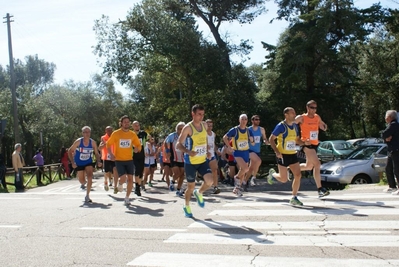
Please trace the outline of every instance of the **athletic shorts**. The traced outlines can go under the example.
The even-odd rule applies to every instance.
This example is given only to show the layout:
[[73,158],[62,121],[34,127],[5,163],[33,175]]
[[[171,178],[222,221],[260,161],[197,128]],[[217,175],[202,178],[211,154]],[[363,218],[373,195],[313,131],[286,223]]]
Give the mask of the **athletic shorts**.
[[282,157],[284,158],[277,158],[277,163],[282,166],[287,167],[293,164],[299,163],[299,161],[296,153],[294,154],[282,154]]
[[135,169],[135,173],[134,173],[136,177],[143,178],[144,164],[144,160],[146,159],[142,158],[137,158],[139,159],[133,159]]
[[186,175],[186,179],[188,183],[196,182],[195,181],[197,171],[203,178],[205,174],[211,173],[211,170],[207,161],[206,161],[200,164],[192,164],[186,163],[184,164],[184,168]]
[[235,150],[233,154],[235,159],[238,157],[241,158],[247,163],[249,162],[249,150],[243,151]]
[[77,166],[75,169],[75,171],[84,171],[86,167],[91,166],[94,168],[95,168],[95,163],[91,163],[81,166]]
[[184,168],[185,166],[184,162],[178,162],[172,161],[171,164],[172,167],[175,167]]
[[124,175],[133,175],[135,170],[135,166],[132,159],[128,161],[115,161],[115,165],[117,169],[118,175],[120,177]]
[[216,157],[214,156],[212,157],[210,158],[212,159],[207,159],[209,158],[205,159],[209,162],[214,161],[212,160],[216,160]]
[[261,157],[260,152],[257,152],[249,150],[249,153],[254,153],[260,158]]
[[238,164],[234,161],[228,161],[228,165],[231,166],[235,166]]
[[319,145],[304,145],[302,149],[302,151],[304,147],[305,147],[309,149],[313,149],[317,151],[317,149]]
[[171,163],[169,163],[163,162],[163,165],[166,166],[171,167]]
[[156,168],[157,166],[157,164],[155,163],[151,164],[144,164],[144,167],[149,168]]
[[103,162],[103,166],[104,170],[106,173],[110,172],[112,173],[113,171],[114,166],[115,168],[115,161],[108,160],[104,160]]

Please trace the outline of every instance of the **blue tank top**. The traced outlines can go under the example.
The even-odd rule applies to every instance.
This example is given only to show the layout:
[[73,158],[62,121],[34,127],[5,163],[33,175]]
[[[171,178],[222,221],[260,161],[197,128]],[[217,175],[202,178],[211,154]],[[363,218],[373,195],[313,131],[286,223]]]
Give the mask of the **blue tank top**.
[[253,144],[249,143],[250,147],[250,150],[257,153],[260,153],[261,149],[261,140],[262,136],[261,129],[258,125],[258,129],[255,131],[251,125],[248,129],[252,133],[254,138],[254,143],[256,144],[252,145]]
[[89,164],[93,163],[93,153],[92,140],[91,138],[88,146],[84,146],[83,139],[81,137],[79,146],[76,149],[74,159],[77,166],[85,166]]

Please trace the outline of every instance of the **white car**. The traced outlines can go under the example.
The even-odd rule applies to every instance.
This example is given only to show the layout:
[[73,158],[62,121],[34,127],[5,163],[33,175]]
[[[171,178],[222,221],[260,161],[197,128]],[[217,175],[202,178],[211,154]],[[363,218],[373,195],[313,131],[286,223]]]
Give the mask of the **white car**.
[[327,162],[321,165],[321,181],[326,183],[353,184],[358,184],[375,183],[379,182],[379,175],[378,171],[384,170],[382,163],[386,162],[387,156],[387,148],[386,144],[371,144],[356,148],[346,159]]

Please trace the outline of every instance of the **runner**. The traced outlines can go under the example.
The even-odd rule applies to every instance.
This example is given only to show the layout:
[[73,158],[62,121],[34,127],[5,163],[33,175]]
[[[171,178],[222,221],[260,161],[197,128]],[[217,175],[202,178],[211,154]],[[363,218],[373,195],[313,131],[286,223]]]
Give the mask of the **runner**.
[[82,131],[83,137],[77,139],[68,150],[68,155],[73,167],[77,173],[78,178],[82,189],[85,189],[85,174],[87,177],[87,183],[85,201],[87,203],[93,203],[89,196],[91,190],[92,184],[93,174],[93,170],[95,166],[95,163],[93,163],[93,153],[96,157],[98,166],[101,167],[102,165],[100,158],[99,152],[96,142],[90,138],[91,130],[90,126],[83,126]]
[[184,179],[184,174],[185,170],[184,165],[184,159],[183,152],[176,148],[176,144],[177,144],[179,136],[185,124],[184,122],[179,122],[175,128],[176,131],[170,134],[166,139],[166,152],[169,156],[173,173],[173,178],[169,186],[170,191],[174,191],[175,188],[174,185],[177,180],[177,185],[176,196],[183,196],[182,186]]
[[[197,104],[193,106],[191,111],[192,119],[188,124],[184,126],[180,135],[176,146],[180,151],[184,152],[184,167],[186,175],[187,184],[187,188],[185,192],[185,204],[183,208],[186,217],[193,217],[190,205],[190,200],[192,193],[196,198],[198,205],[203,208],[205,204],[204,202],[202,193],[211,187],[213,181],[210,168],[206,159],[210,156],[207,150],[207,135],[206,131],[207,127],[203,121],[204,113],[204,107]],[[196,171],[205,179],[199,190],[195,189],[195,183]]]
[[211,159],[207,159],[212,172],[214,190],[213,188],[213,194],[218,194],[220,193],[220,189],[218,187],[218,163],[216,158],[216,154],[218,153],[217,147],[215,142],[216,138],[216,134],[212,131],[213,127],[213,122],[210,118],[205,121],[207,125],[207,135],[208,151],[211,155]]
[[319,142],[318,138],[319,132],[319,128],[326,132],[328,126],[323,122],[321,118],[316,112],[317,108],[317,104],[314,100],[310,100],[306,105],[307,113],[296,116],[295,123],[299,124],[301,129],[301,140],[309,142],[311,144],[303,146],[303,151],[306,157],[306,164],[300,164],[301,168],[301,171],[308,171],[313,169],[313,176],[315,180],[318,192],[319,197],[323,197],[329,195],[330,193],[326,188],[322,187],[321,181],[320,168],[321,164],[318,158],[317,153],[317,149]]
[[[249,169],[247,177],[247,179],[251,178],[250,182],[251,186],[255,186],[256,185],[255,181],[262,161],[260,157],[261,147],[261,141],[262,139],[265,145],[269,145],[269,142],[267,138],[266,133],[264,128],[260,126],[260,119],[259,115],[253,115],[251,118],[252,125],[248,128],[254,137],[255,144],[254,145],[250,144],[250,162]],[[247,188],[248,186],[249,182],[247,180]]]
[[[294,179],[292,185],[292,197],[289,203],[292,205],[303,205],[303,203],[297,199],[297,195],[300,186],[301,172],[299,162],[297,157],[296,144],[304,145],[308,145],[311,143],[301,141],[297,124],[295,124],[295,118],[296,114],[294,109],[291,107],[286,107],[283,112],[285,120],[277,124],[269,138],[270,144],[276,154],[279,173],[277,173],[272,167],[269,171],[268,181],[270,185],[276,182],[276,179],[285,184],[288,180],[287,166],[288,168],[289,166],[294,176]],[[275,141],[277,138],[277,146]]]
[[[130,206],[130,201],[129,197],[133,187],[133,176],[135,167],[132,159],[133,147],[135,154],[139,153],[141,149],[141,145],[140,141],[137,136],[134,132],[130,130],[130,119],[126,114],[120,118],[120,122],[121,128],[113,132],[106,144],[108,152],[110,156],[110,160],[115,161],[115,165],[119,176],[119,180],[118,191],[123,192],[123,185],[126,180],[127,175],[127,184],[125,200],[124,201],[125,205]],[[112,150],[112,145],[114,148],[114,153]],[[117,186],[116,182],[114,182],[114,186]]]
[[[132,125],[134,131],[139,139],[140,143],[141,143],[139,152],[134,152],[133,154],[133,158],[135,169],[135,193],[137,196],[141,196],[141,192],[140,187],[141,187],[144,170],[144,162],[145,158],[144,151],[144,146],[148,139],[146,131],[140,130],[140,124],[138,121],[134,121]],[[143,183],[143,189],[145,189],[145,185]]]
[[[148,140],[145,145],[145,153],[144,174],[144,184],[146,184],[148,180],[148,185],[149,187],[153,187],[152,181],[153,181],[154,172],[157,166],[156,162],[157,148],[156,150],[155,139],[150,135],[148,135]],[[149,177],[149,182],[148,179],[148,175]]]
[[[162,144],[163,159],[162,157],[164,167],[163,171],[163,175],[162,180],[166,179],[167,186],[169,189],[170,183],[170,170],[171,166],[170,161],[170,152],[168,156],[168,154],[166,151],[166,145],[165,140]],[[165,139],[166,141],[166,138]]]
[[[242,196],[242,184],[244,183],[245,175],[249,169],[248,165],[249,159],[249,143],[254,144],[253,136],[246,126],[248,119],[246,114],[241,114],[239,117],[239,125],[230,129],[224,136],[223,139],[224,143],[228,146],[228,151],[233,151],[233,155],[236,162],[239,170],[237,174],[234,178],[235,182],[235,187],[232,192],[238,196]],[[229,142],[229,138],[232,138],[232,147]]]
[[[118,177],[117,171],[115,166],[115,162],[110,160],[110,156],[106,147],[106,143],[111,135],[113,131],[113,129],[110,125],[105,128],[105,133],[106,134],[101,137],[101,141],[99,147],[102,153],[101,154],[101,158],[103,162],[103,166],[105,174],[104,175],[104,190],[107,191],[109,190],[109,186],[112,186],[112,179],[116,180],[116,181],[114,181],[115,186],[114,187],[114,192],[116,195],[117,191],[117,186],[116,186],[118,183],[117,179]],[[111,149],[114,153],[114,150],[112,146]]]

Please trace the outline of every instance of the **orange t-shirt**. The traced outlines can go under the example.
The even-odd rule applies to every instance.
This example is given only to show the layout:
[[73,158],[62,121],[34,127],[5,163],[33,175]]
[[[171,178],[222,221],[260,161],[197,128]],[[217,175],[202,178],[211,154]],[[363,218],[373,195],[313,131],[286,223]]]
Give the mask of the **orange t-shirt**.
[[[101,156],[102,160],[110,160],[110,157],[108,155],[108,151],[106,145],[102,148],[102,151]],[[101,137],[101,141],[103,141],[105,145],[106,143],[110,137],[106,134]],[[114,147],[112,144],[111,149],[111,151],[114,152]]]
[[307,141],[305,140],[309,139],[311,144],[314,145],[318,145],[319,141],[318,138],[319,128],[320,118],[316,113],[313,118],[308,117],[308,115],[303,113],[302,118],[303,116],[303,121],[300,125],[301,131],[301,140],[303,141]]

